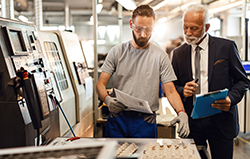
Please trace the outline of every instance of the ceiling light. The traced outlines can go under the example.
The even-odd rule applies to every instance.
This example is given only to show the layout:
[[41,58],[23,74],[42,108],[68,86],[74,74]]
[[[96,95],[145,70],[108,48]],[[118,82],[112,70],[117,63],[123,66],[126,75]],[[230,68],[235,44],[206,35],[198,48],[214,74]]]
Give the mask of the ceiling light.
[[18,19],[24,22],[28,22],[28,18],[22,15],[20,15],[19,14]]
[[160,23],[164,23],[163,22],[167,21],[167,18],[165,17],[161,18],[157,21]]
[[96,12],[99,13],[100,13],[103,7],[103,4],[97,4],[96,8]]
[[155,10],[157,10],[165,5],[166,5],[169,0],[165,0],[161,2],[156,5],[157,6],[151,7]]
[[220,12],[236,7],[242,5],[243,2],[242,1],[238,1],[238,2],[227,4],[229,5],[224,5],[220,7],[211,9],[209,9],[209,13],[211,14]]
[[134,1],[132,0],[115,0],[122,5],[122,6],[128,10],[132,10],[136,9],[137,6],[136,5]]
[[144,0],[143,3],[142,1],[140,5],[148,4],[152,1],[154,0]]
[[196,2],[192,2],[185,4],[184,3],[181,7],[182,12],[183,11],[189,6],[195,4],[200,3],[200,1],[194,1]]
[[188,3],[181,5],[183,6],[176,7],[176,8],[171,10],[170,12],[172,13],[176,13],[182,11],[183,11],[190,5],[200,3],[200,1],[195,1],[193,2]]

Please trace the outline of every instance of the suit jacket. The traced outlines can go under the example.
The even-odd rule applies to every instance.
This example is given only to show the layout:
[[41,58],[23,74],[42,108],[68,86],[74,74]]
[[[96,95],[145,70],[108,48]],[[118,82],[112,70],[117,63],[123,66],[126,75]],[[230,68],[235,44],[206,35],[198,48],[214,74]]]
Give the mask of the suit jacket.
[[[216,115],[212,116],[216,122],[220,130],[227,138],[231,139],[237,136],[239,131],[237,103],[240,102],[245,92],[249,87],[249,80],[243,67],[238,53],[237,47],[234,41],[229,40],[215,37],[209,35],[208,54],[208,92],[222,89],[227,88],[229,89],[228,95],[231,101],[230,111],[224,111]],[[176,75],[178,80],[174,82],[175,86],[182,99],[184,99],[183,92],[183,88],[186,83],[193,80],[192,74],[191,61],[191,46],[185,43],[179,47],[174,50],[173,55],[172,64]],[[193,107],[193,97],[188,97],[183,103],[186,111],[189,117],[190,117]]]

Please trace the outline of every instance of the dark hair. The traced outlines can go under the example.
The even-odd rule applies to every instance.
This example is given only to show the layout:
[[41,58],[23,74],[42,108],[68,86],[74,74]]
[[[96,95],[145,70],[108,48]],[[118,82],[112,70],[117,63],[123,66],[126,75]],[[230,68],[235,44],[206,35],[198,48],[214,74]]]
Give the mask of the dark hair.
[[141,5],[137,7],[133,12],[132,17],[132,22],[137,16],[141,16],[152,17],[155,19],[155,14],[153,9],[148,5]]

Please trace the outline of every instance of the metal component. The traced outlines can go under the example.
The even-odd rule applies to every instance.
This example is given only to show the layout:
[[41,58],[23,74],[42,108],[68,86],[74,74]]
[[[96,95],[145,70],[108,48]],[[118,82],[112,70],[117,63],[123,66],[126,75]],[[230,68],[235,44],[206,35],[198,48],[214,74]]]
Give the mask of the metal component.
[[119,2],[118,5],[118,24],[120,28],[120,32],[119,41],[120,45],[122,42],[123,28],[123,21],[122,10],[123,8],[121,4]]
[[[96,86],[98,79],[98,64],[97,41],[98,37],[96,36],[98,36],[97,31],[98,22],[96,8],[97,4],[97,0],[93,0],[92,2],[93,10],[92,9],[93,14],[94,24],[93,28],[94,28],[93,34],[94,44],[93,46],[94,50],[94,84],[92,85]],[[98,107],[98,98],[96,89],[94,87],[94,102],[93,100],[94,106],[94,121],[95,129],[94,136],[96,137],[98,132],[96,131],[97,129],[96,122],[100,115]]]
[[13,1],[15,0],[1,0],[1,7],[2,17],[7,18],[14,19],[14,3]]
[[[60,96],[60,98],[59,102],[61,103],[63,100],[62,96],[61,91],[58,91]],[[54,78],[55,80],[56,78],[55,73],[52,71],[50,71],[52,74]],[[55,82],[58,90],[60,90],[57,82]]]
[[40,31],[43,26],[43,13],[42,4],[42,0],[34,0],[35,6],[35,23],[37,27],[38,31],[39,29]]
[[65,2],[65,7],[64,11],[65,9],[64,15],[65,13],[65,29],[68,30],[69,30],[70,24],[69,20],[70,22],[70,16],[69,18],[70,13],[69,8],[69,4],[67,0]]

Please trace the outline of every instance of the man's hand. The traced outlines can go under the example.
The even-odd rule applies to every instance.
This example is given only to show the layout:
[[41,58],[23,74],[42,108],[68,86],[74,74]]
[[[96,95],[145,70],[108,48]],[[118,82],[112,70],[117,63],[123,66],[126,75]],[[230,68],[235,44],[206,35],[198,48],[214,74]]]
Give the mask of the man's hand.
[[194,79],[193,81],[187,82],[184,87],[183,90],[183,94],[185,98],[192,96],[197,89],[198,85],[199,84],[195,83]]
[[225,99],[221,100],[217,100],[212,104],[211,104],[213,108],[215,108],[219,109],[223,111],[228,111],[230,109],[231,101],[228,95],[227,98],[224,100]]
[[105,98],[105,103],[107,106],[110,112],[114,113],[118,113],[126,108],[126,106],[125,106],[120,102],[118,102],[116,98],[108,96]]
[[175,123],[179,123],[178,129],[177,132],[181,138],[184,138],[188,136],[190,132],[189,128],[188,117],[186,113],[182,111],[178,114],[178,116],[173,119],[170,124],[170,126],[174,125]]

